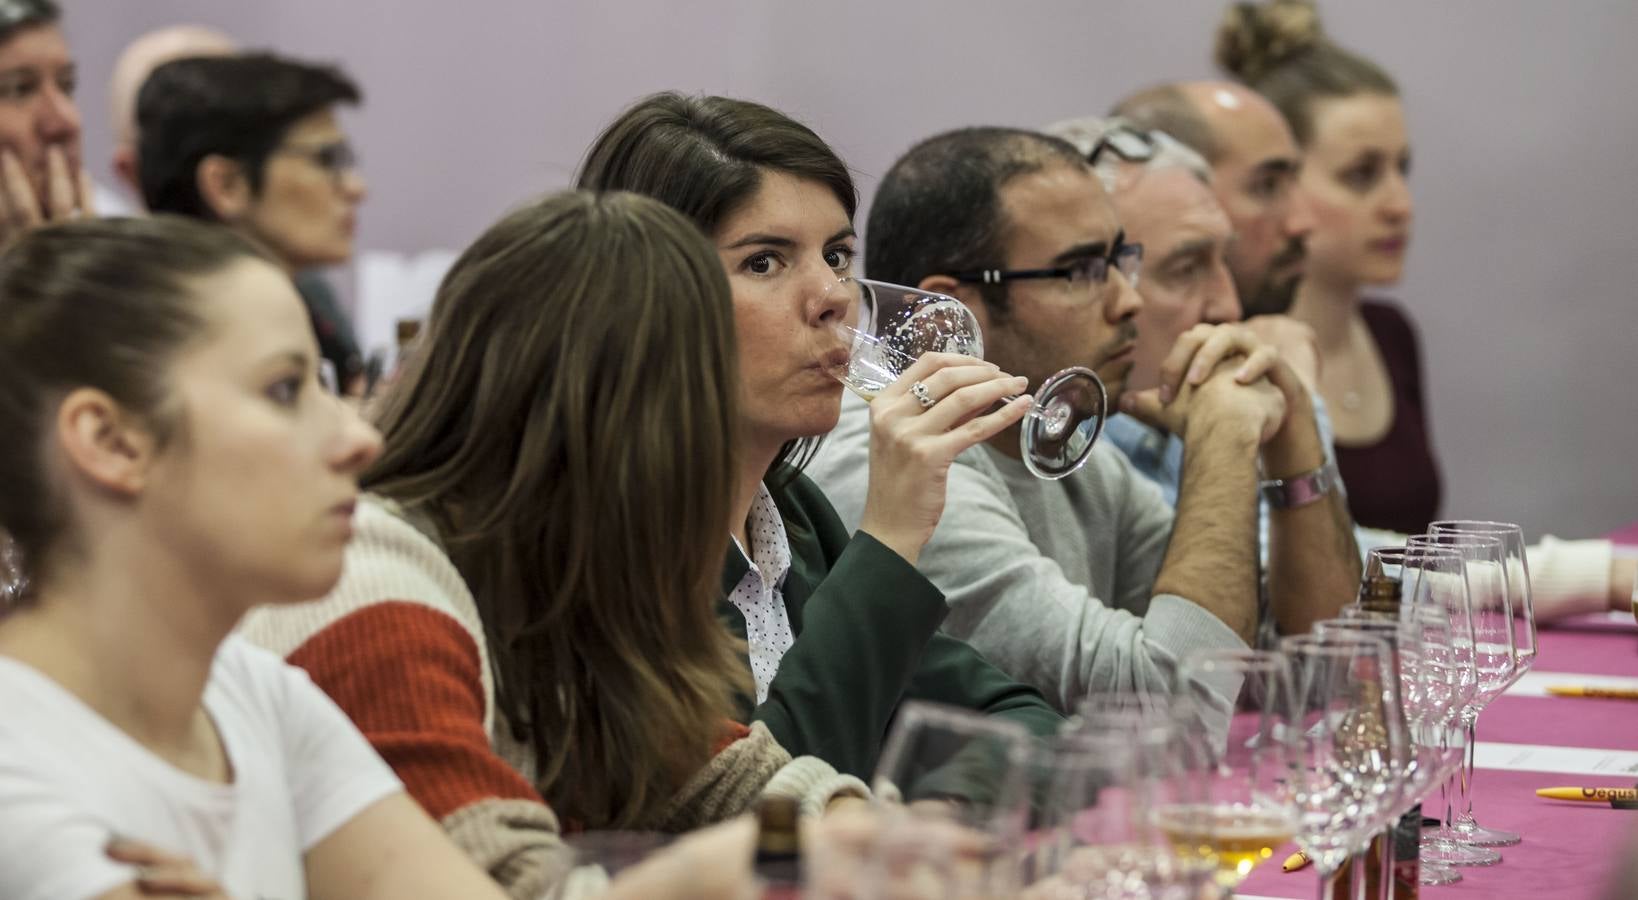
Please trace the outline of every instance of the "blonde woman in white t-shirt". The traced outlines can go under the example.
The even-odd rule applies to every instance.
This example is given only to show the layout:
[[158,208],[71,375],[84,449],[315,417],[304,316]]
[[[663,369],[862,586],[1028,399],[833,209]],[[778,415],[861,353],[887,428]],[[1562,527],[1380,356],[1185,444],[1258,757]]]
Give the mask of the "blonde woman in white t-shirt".
[[443,836],[343,715],[301,672],[228,634],[250,606],[297,602],[322,595],[337,581],[350,534],[357,472],[379,453],[379,437],[346,406],[320,387],[312,328],[286,274],[225,228],[158,218],[77,222],[34,230],[0,258],[0,526],[16,544],[27,585],[0,619],[0,895],[11,900],[115,899],[159,895],[241,898],[502,897],[500,890]]

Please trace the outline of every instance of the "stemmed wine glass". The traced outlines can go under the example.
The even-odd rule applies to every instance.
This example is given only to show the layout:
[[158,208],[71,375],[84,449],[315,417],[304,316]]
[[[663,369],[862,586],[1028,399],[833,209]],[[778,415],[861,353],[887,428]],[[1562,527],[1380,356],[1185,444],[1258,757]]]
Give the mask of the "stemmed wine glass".
[[1452,549],[1385,547],[1371,550],[1366,562],[1365,578],[1386,577],[1401,585],[1399,622],[1412,636],[1401,644],[1402,697],[1413,743],[1418,750],[1418,796],[1435,784],[1440,785],[1444,809],[1441,827],[1422,836],[1420,883],[1429,885],[1450,884],[1462,878],[1451,865],[1466,859],[1487,857],[1495,852],[1458,844],[1453,830],[1452,780],[1461,769],[1464,745],[1458,739],[1461,716],[1476,690],[1476,672],[1473,660],[1473,631],[1463,558]]
[[[1296,761],[1293,716],[1296,706],[1293,678],[1287,657],[1277,652],[1246,649],[1223,649],[1198,654],[1183,661],[1177,679],[1177,692],[1191,701],[1203,725],[1196,732],[1210,737],[1209,756],[1204,771],[1204,804],[1193,808],[1156,811],[1161,825],[1176,845],[1185,846],[1216,863],[1216,884],[1225,891],[1230,891],[1292,837],[1299,826],[1290,775]],[[1226,726],[1212,713],[1224,694],[1233,699]]]
[[950,897],[1006,896],[1015,890],[1024,836],[1033,806],[1033,767],[1037,765],[1040,743],[1021,725],[957,708],[912,700],[902,707],[884,745],[871,786],[883,815],[895,820],[881,828],[881,837],[869,858],[866,879],[871,895],[893,884],[916,883],[937,885],[931,896]]
[[1522,530],[1518,524],[1477,520],[1443,520],[1430,523],[1429,534],[1449,534],[1493,536],[1502,542],[1503,572],[1511,607],[1515,615],[1514,636],[1516,664],[1513,679],[1514,684],[1531,669],[1537,654],[1538,631],[1534,611],[1526,548]]
[[[1292,742],[1296,748],[1295,760],[1289,772],[1290,790],[1298,808],[1296,841],[1320,873],[1320,897],[1329,897],[1334,883],[1330,877],[1352,855],[1365,848],[1399,793],[1408,755],[1403,715],[1398,710],[1398,687],[1390,649],[1381,639],[1365,635],[1315,633],[1282,638],[1279,648],[1288,656],[1293,677]],[[1356,881],[1356,896],[1363,894],[1364,882]]]
[[1165,722],[1128,723],[1112,729],[1072,729],[1059,736],[1042,755],[1040,780],[1044,788],[1040,825],[1029,861],[1021,873],[1022,896],[1034,900],[1082,899],[1107,897],[1197,897],[1199,884],[1194,870],[1181,864],[1152,818],[1156,806],[1173,801],[1171,792],[1182,772],[1174,761],[1177,748]]
[[4,612],[8,607],[20,600],[25,588],[25,581],[21,559],[8,535],[0,530],[0,613]]
[[[1433,786],[1440,756],[1438,735],[1430,735],[1424,727],[1427,704],[1429,670],[1423,664],[1424,645],[1421,629],[1410,621],[1402,621],[1398,615],[1346,609],[1343,617],[1318,623],[1316,634],[1353,634],[1379,638],[1389,646],[1397,679],[1384,679],[1389,685],[1397,681],[1398,707],[1405,723],[1407,751],[1402,773],[1398,778],[1400,789],[1393,800],[1382,805],[1378,830],[1402,824],[1403,817],[1418,807],[1427,791]],[[1399,833],[1395,830],[1393,843],[1383,848],[1377,880],[1384,886],[1393,884],[1396,878]],[[1461,880],[1453,868],[1440,866],[1428,877],[1418,883],[1443,884]],[[1419,855],[1420,847],[1407,848]],[[1415,824],[1416,834],[1420,832],[1420,821]]]
[[[868,402],[897,379],[923,354],[936,351],[983,358],[983,341],[978,323],[966,305],[954,297],[846,275],[828,289],[831,294],[844,293],[850,313],[833,326],[848,353],[847,365],[834,367],[830,373]],[[1022,460],[1032,473],[1043,479],[1059,479],[1077,470],[1089,456],[1106,416],[1107,398],[1102,381],[1089,369],[1071,366],[1047,378],[1034,390],[1034,403],[1021,425]]]
[[[1463,770],[1460,810],[1453,825],[1458,840],[1474,849],[1515,844],[1521,839],[1514,833],[1485,830],[1477,825],[1473,815],[1473,780],[1475,772],[1476,721],[1480,712],[1517,680],[1518,659],[1515,638],[1513,598],[1509,590],[1506,557],[1501,539],[1493,535],[1445,532],[1411,537],[1406,546],[1441,547],[1457,551],[1464,558],[1474,627],[1474,660],[1477,673],[1477,690],[1463,717],[1466,741],[1466,759]],[[1464,863],[1471,865],[1486,865],[1501,861],[1499,852],[1492,861]]]

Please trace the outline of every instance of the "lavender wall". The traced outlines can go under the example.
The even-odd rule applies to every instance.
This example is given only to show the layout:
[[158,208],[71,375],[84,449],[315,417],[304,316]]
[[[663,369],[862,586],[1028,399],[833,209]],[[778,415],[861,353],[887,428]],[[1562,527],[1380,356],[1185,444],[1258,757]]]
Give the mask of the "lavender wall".
[[[913,140],[949,127],[978,123],[1036,125],[1074,114],[1098,112],[1132,88],[1155,81],[1209,74],[1210,30],[1222,4],[1205,0],[1041,0],[1017,3],[841,0],[825,4],[740,0],[591,2],[367,0],[66,0],[70,40],[82,64],[87,156],[97,176],[107,178],[106,77],[123,43],[152,27],[185,20],[216,24],[252,45],[341,62],[366,88],[368,103],[350,122],[373,190],[362,217],[357,290],[361,325],[372,343],[386,340],[394,307],[421,305],[448,256],[521,197],[566,184],[587,142],[619,108],[644,92],[664,88],[742,94],[805,118],[856,167],[867,200],[879,173]],[[1417,157],[1414,179],[1419,220],[1407,279],[1397,291],[1421,323],[1438,447],[1447,467],[1447,512],[1518,519],[1533,533],[1592,534],[1638,518],[1638,250],[1632,245],[1638,186],[1630,161],[1638,141],[1637,3],[1608,0],[1549,5],[1527,0],[1381,0],[1346,3],[1323,3],[1333,35],[1385,64],[1405,89]]]

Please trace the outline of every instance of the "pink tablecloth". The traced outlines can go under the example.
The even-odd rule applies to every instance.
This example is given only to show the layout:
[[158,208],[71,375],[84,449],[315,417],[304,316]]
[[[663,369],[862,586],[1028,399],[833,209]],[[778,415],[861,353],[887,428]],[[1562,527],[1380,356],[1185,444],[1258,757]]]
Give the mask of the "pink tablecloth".
[[[1599,897],[1620,850],[1638,831],[1638,811],[1615,810],[1603,805],[1546,801],[1533,796],[1535,788],[1560,785],[1633,786],[1632,779],[1479,769],[1475,777],[1475,811],[1480,823],[1522,833],[1523,843],[1503,849],[1504,863],[1490,868],[1462,868],[1463,881],[1451,886],[1421,889],[1424,898],[1573,899]],[[1478,719],[1479,741],[1638,750],[1638,701],[1503,696]],[[1536,671],[1638,676],[1638,627],[1572,622],[1542,633]],[[1315,876],[1312,867],[1287,874],[1271,863],[1254,872],[1241,887],[1241,896],[1307,899],[1315,894]],[[1283,860],[1293,848],[1277,852],[1274,860]],[[1424,808],[1432,816],[1436,799]]]
[[1638,545],[1638,521],[1611,532],[1605,536],[1617,544]]

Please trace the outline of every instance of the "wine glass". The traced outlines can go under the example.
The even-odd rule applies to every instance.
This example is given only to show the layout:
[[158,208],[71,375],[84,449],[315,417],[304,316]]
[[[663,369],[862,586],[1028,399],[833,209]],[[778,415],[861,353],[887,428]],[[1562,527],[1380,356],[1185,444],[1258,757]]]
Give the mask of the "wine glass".
[[1504,573],[1515,619],[1516,666],[1513,679],[1515,683],[1531,669],[1537,653],[1538,635],[1527,558],[1526,546],[1521,527],[1517,524],[1478,520],[1443,520],[1430,523],[1429,534],[1451,533],[1495,536],[1502,541]]
[[1206,775],[1211,755],[1189,699],[1135,692],[1097,692],[1085,698],[1055,744],[1046,813],[1054,835],[1034,885],[1056,881],[1072,897],[1117,896],[1200,898],[1202,888],[1214,882],[1218,859],[1193,838],[1193,812],[1209,808]]
[[[871,786],[884,815],[903,819],[903,826],[885,828],[870,858],[866,882],[877,887],[912,880],[938,880],[938,896],[961,897],[1005,896],[1016,888],[1020,850],[1035,799],[1031,790],[1041,744],[1023,725],[958,708],[910,700],[900,710],[884,745]],[[964,833],[968,839],[952,843],[941,826]]]
[[1298,807],[1296,841],[1320,873],[1322,898],[1330,894],[1331,877],[1354,854],[1365,849],[1398,793],[1408,756],[1404,721],[1397,709],[1397,683],[1389,647],[1379,638],[1352,634],[1311,634],[1283,637],[1279,646],[1289,659],[1293,678],[1292,742],[1297,750],[1289,774],[1290,790]]
[[25,579],[21,557],[8,535],[0,530],[0,614],[20,601],[25,589]]
[[1513,599],[1508,586],[1506,558],[1502,540],[1494,535],[1445,532],[1411,537],[1407,546],[1437,546],[1452,549],[1463,555],[1466,566],[1475,633],[1474,656],[1478,677],[1476,694],[1465,715],[1467,757],[1463,772],[1461,811],[1456,818],[1454,829],[1463,843],[1479,847],[1504,846],[1519,843],[1520,837],[1514,833],[1483,828],[1475,821],[1472,810],[1472,781],[1475,773],[1476,721],[1480,711],[1517,680],[1517,651],[1515,640]]
[[[1428,674],[1422,663],[1423,645],[1420,629],[1410,622],[1401,620],[1397,614],[1363,612],[1317,623],[1316,633],[1322,636],[1330,634],[1362,635],[1381,639],[1390,649],[1394,677],[1384,678],[1384,683],[1397,689],[1397,702],[1385,706],[1386,715],[1396,708],[1406,733],[1406,755],[1397,778],[1400,788],[1393,800],[1383,803],[1377,829],[1393,829],[1390,842],[1381,848],[1380,869],[1375,876],[1383,886],[1395,883],[1400,832],[1406,827],[1419,836],[1422,798],[1432,785],[1439,754],[1437,742],[1428,744],[1422,727],[1427,691],[1424,681]],[[1441,866],[1434,879],[1421,879],[1419,883],[1451,883],[1461,878],[1453,869]],[[1415,820],[1408,824],[1404,818],[1414,810]],[[1419,846],[1412,845],[1406,852],[1420,853]]]
[[[899,377],[923,354],[935,351],[983,358],[983,341],[978,323],[966,305],[953,297],[892,284],[845,276],[829,288],[830,293],[845,292],[850,314],[832,326],[848,352],[847,364],[834,366],[829,372],[868,402]],[[1044,479],[1061,479],[1085,463],[1101,430],[1107,411],[1107,397],[1101,380],[1089,369],[1071,366],[1049,377],[1034,390],[1034,404],[1021,424],[1022,461],[1033,474]]]
[[1486,669],[1494,671],[1494,640],[1479,641],[1476,623],[1494,637],[1494,616],[1482,609],[1475,614],[1466,558],[1454,549],[1429,546],[1374,549],[1367,561],[1367,572],[1403,569],[1404,595],[1410,621],[1423,629],[1424,664],[1441,675],[1428,681],[1429,727],[1436,729],[1441,738],[1439,761],[1444,811],[1441,826],[1423,836],[1422,862],[1427,866],[1488,866],[1502,861],[1496,850],[1463,843],[1456,829],[1456,800],[1467,783],[1461,779],[1466,755],[1465,724],[1479,694],[1481,680],[1479,658],[1483,654]]
[[1196,710],[1192,717],[1211,716],[1223,693],[1234,699],[1227,722],[1195,730],[1209,739],[1201,805],[1158,812],[1161,827],[1174,841],[1215,862],[1217,885],[1229,892],[1292,837],[1298,826],[1289,774],[1296,760],[1292,716],[1295,709],[1294,685],[1287,657],[1267,650],[1225,649],[1200,653],[1185,660],[1178,671],[1177,690]]

